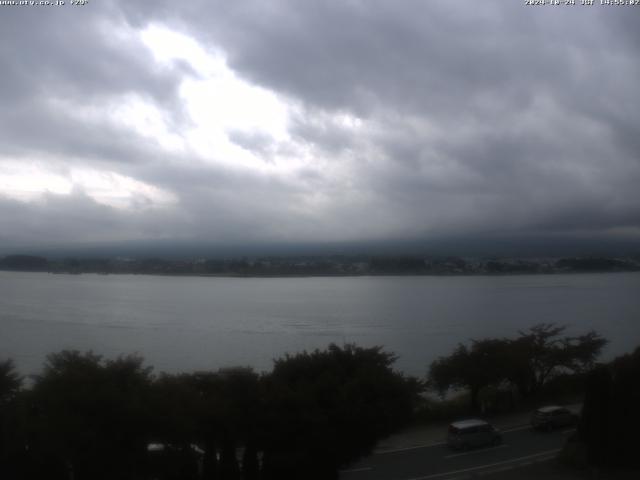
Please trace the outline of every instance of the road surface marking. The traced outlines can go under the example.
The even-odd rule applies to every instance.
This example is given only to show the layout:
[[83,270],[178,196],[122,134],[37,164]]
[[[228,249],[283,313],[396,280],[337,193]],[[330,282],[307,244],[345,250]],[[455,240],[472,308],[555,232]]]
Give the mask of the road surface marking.
[[480,453],[493,450],[495,449],[507,447],[509,445],[503,444],[500,445],[486,448],[471,451],[467,452],[454,454],[445,456],[444,458],[446,459],[458,457],[463,456]]
[[339,473],[352,473],[366,471],[372,470],[372,467],[359,467],[361,468],[357,468],[342,470],[340,470]]
[[378,455],[406,451],[417,449],[426,448],[436,446],[444,445],[447,443],[445,442],[435,442],[437,443],[426,444],[408,447],[405,447],[388,450],[380,451],[374,453],[374,455]]
[[569,430],[565,430],[561,432],[564,435],[571,433],[576,431],[576,429],[567,429]]
[[[379,451],[373,453],[373,455],[377,455],[393,453],[431,447],[437,446],[446,445],[446,441],[442,441],[440,442],[411,446]],[[515,427],[509,429],[499,430],[503,433],[507,433],[522,430],[529,429],[532,427],[529,425],[525,425],[521,426]],[[564,434],[574,430],[564,431],[562,433]]]
[[[555,454],[546,456],[542,456],[529,461],[517,463],[493,469],[489,469],[478,473],[480,476],[489,475],[514,469],[550,460],[555,458]],[[453,479],[447,479],[450,480],[455,480]]]
[[[446,445],[446,441],[434,442],[436,443],[425,444],[407,447],[395,448],[394,449],[378,451],[373,453],[373,455],[376,455],[393,453],[431,447],[435,446]],[[517,427],[501,430],[499,430],[503,433],[507,433],[522,430],[529,429],[533,428],[529,425],[522,425]],[[576,429],[568,431],[564,431],[561,433],[565,434]]]
[[[502,466],[495,469],[488,470],[486,473],[488,474],[492,474],[510,470],[514,468],[513,466],[509,465],[505,466]],[[527,463],[523,464],[519,464],[522,465],[526,465]]]
[[510,463],[514,463],[520,461],[536,457],[558,453],[561,449],[556,449],[552,450],[546,451],[539,453],[516,458],[494,463],[490,464],[482,465],[459,470],[440,473],[419,477],[414,477],[405,480],[428,480],[434,478],[443,477],[471,471],[489,468],[496,466]]
[[529,425],[523,425],[521,426],[515,427],[503,430],[499,430],[504,433],[522,430],[526,429],[530,429],[532,427]]

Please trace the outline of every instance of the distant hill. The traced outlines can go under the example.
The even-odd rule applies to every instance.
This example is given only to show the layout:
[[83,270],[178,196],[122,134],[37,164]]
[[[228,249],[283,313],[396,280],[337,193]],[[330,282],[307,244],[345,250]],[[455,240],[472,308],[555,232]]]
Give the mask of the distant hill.
[[369,240],[342,242],[254,242],[246,240],[226,243],[212,242],[201,240],[143,240],[114,243],[100,243],[48,246],[0,246],[0,255],[25,254],[56,259],[71,257],[100,258],[128,257],[141,258],[155,257],[169,259],[251,257],[276,256],[329,256],[334,255],[363,256],[431,256],[536,258],[545,257],[617,257],[640,256],[640,239],[634,236],[615,237],[608,235],[584,237],[568,235],[511,235],[486,234],[467,236],[405,239]]
[[489,258],[394,255],[357,256],[349,255],[335,255],[315,256],[303,255],[215,258],[202,257],[190,259],[150,257],[139,258],[129,257],[81,257],[53,258],[20,254],[0,258],[0,269],[15,271],[46,271],[54,273],[99,273],[103,274],[116,273],[168,275],[265,276],[342,276],[365,275],[498,275],[640,271],[640,258],[585,257],[525,259],[517,258]]

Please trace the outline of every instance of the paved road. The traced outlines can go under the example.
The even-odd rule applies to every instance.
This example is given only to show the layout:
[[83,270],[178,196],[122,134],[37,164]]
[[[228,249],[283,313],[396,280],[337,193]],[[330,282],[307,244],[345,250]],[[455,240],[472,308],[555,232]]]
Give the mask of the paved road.
[[498,471],[531,462],[543,460],[555,456],[573,429],[563,429],[552,432],[541,432],[533,431],[528,427],[521,427],[503,431],[503,445],[464,452],[451,451],[445,444],[440,443],[375,454],[351,466],[340,474],[340,480],[449,480],[492,471]]

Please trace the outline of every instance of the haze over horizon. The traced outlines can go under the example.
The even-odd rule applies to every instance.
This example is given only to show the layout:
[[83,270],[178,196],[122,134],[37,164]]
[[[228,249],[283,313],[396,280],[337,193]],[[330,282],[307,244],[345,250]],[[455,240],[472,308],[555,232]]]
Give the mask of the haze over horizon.
[[548,249],[589,251],[599,245],[625,252],[640,244],[640,97],[636,80],[640,77],[640,8],[593,5],[528,7],[523,2],[485,1],[351,1],[301,2],[292,0],[223,2],[129,2],[106,0],[82,6],[0,6],[0,70],[2,74],[0,125],[0,253],[109,245],[283,246],[382,245],[460,245],[460,255],[500,240],[506,249],[528,251],[536,244]]

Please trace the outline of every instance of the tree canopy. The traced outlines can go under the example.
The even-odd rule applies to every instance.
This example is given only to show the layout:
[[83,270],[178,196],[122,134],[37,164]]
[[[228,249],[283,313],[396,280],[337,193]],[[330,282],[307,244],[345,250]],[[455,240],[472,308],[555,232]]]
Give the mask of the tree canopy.
[[11,359],[7,359],[7,360],[0,362],[0,405],[11,400],[19,391],[22,385],[22,377],[17,372],[14,364]]
[[472,340],[469,347],[460,343],[450,355],[438,358],[430,366],[428,376],[430,385],[442,394],[453,388],[464,388],[469,390],[472,410],[478,410],[479,406],[478,397],[481,389],[490,385],[497,385],[506,382],[514,386],[523,398],[529,397],[536,394],[554,376],[561,373],[581,373],[591,368],[607,341],[593,330],[578,336],[561,336],[567,328],[549,323],[542,323],[520,332],[516,339],[492,339]]
[[[409,420],[417,404],[422,383],[393,370],[394,356],[378,347],[366,348],[330,345],[327,349],[288,355],[276,360],[272,372],[258,375],[250,368],[241,367],[202,372],[154,375],[139,356],[129,356],[108,360],[91,352],[63,351],[48,356],[41,374],[35,377],[32,388],[23,391],[11,362],[0,363],[0,384],[4,398],[13,398],[11,433],[0,437],[0,477],[9,479],[46,478],[53,480],[149,479],[168,480],[190,480],[323,479],[336,478],[338,467],[368,452],[382,436],[389,434]],[[237,451],[243,451],[241,463]]]
[[506,364],[509,348],[509,341],[504,339],[486,339],[482,340],[472,340],[469,347],[459,344],[451,355],[445,357],[441,357],[432,363],[429,372],[429,381],[442,395],[451,388],[469,388],[471,400],[471,407],[474,411],[479,409],[478,398],[481,389],[486,386],[498,383],[504,379],[507,373]]
[[[383,351],[380,347],[362,348],[349,344],[342,347],[331,344],[327,350],[289,356],[276,360],[273,371],[267,380],[268,411],[272,422],[277,422],[279,426],[272,424],[267,430],[274,434],[268,440],[270,447],[265,453],[268,478],[297,478],[317,474],[317,478],[329,479],[339,466],[368,452],[378,440],[404,424],[411,416],[419,400],[420,382],[415,379],[405,377],[391,368],[396,356]],[[309,462],[313,465],[325,465],[330,471],[320,471],[317,467],[309,468]],[[284,452],[296,452],[293,456]]]

